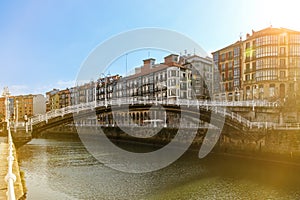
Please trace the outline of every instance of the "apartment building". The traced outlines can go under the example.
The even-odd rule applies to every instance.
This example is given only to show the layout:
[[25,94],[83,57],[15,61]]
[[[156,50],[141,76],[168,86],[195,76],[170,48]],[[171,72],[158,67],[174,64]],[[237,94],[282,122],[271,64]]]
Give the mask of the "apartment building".
[[60,108],[59,101],[59,90],[57,89],[53,89],[53,90],[46,92],[46,110],[47,112],[55,109],[59,109]]
[[214,64],[218,67],[218,73],[221,79],[220,86],[224,87],[224,91],[219,93],[214,94],[215,99],[226,100],[230,101],[235,100],[256,100],[283,101],[295,97],[299,89],[300,69],[300,32],[283,28],[277,28],[269,27],[259,31],[252,31],[252,34],[247,34],[245,40],[241,40],[235,43],[213,53]]
[[152,99],[162,100],[169,99],[210,99],[211,97],[213,85],[213,81],[212,58],[205,58],[195,55],[189,55],[179,56],[174,53],[164,57],[164,62],[160,63],[156,63],[154,58],[150,58],[143,60],[143,65],[139,67],[135,68],[134,74],[122,78],[120,75],[104,75],[95,81],[93,81],[64,90],[55,89],[46,93],[47,99],[47,111],[65,107],[69,105],[73,105],[95,101],[103,101],[111,99],[123,98]]
[[[40,114],[44,114],[46,111],[46,107],[45,103],[46,101],[44,96],[40,94],[34,95],[30,94],[28,95],[10,96],[8,97],[9,105],[10,119],[14,121],[23,121],[29,117]],[[4,121],[6,114],[6,112],[5,97],[0,97],[0,121]]]
[[171,99],[175,100],[178,99],[191,99],[196,98],[201,99],[205,99],[209,98],[209,91],[212,86],[212,81],[207,81],[206,85],[203,77],[212,78],[211,60],[208,58],[202,58],[196,55],[190,56],[179,56],[175,54],[171,54],[166,56],[163,63],[156,63],[154,58],[144,59],[142,67],[135,68],[135,72],[134,74],[121,79],[116,86],[115,98],[126,97],[133,97],[147,99],[156,99],[160,100]]

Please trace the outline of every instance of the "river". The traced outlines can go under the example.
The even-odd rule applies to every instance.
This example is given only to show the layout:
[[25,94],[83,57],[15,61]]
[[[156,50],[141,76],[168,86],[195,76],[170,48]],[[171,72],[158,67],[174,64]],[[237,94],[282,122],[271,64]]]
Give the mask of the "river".
[[[39,139],[34,139],[29,143],[18,149],[20,168],[25,172],[25,176],[28,192],[27,196],[28,200],[43,199],[135,199],[256,199],[300,199],[300,167],[286,165],[252,159],[212,154],[203,159],[199,159],[196,152],[188,152],[175,162],[166,168],[153,172],[138,174],[133,174],[116,171],[107,167],[92,157],[86,150],[78,138],[45,139],[41,138]],[[123,143],[124,146],[135,149],[151,149],[151,147],[142,145]]]

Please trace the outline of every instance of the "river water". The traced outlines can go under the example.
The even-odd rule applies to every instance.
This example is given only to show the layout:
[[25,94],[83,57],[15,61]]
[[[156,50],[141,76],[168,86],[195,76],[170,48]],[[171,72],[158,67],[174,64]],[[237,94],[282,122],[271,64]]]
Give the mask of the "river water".
[[[203,159],[199,159],[196,152],[191,152],[187,153],[178,160],[166,168],[153,172],[138,174],[133,174],[116,171],[107,167],[92,157],[86,150],[79,139],[69,138],[62,139],[35,139],[18,150],[19,161],[21,169],[25,172],[25,177],[28,190],[27,196],[29,200],[42,199],[134,199],[285,199],[300,199],[300,167],[278,164],[270,162],[232,156],[228,156],[212,154]],[[152,147],[125,143],[122,145],[135,149],[150,148]]]

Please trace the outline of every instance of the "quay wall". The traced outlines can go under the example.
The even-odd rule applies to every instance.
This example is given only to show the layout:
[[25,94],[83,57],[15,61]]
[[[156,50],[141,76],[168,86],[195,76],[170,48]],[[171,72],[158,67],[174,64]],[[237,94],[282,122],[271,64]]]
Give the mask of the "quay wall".
[[[214,146],[213,152],[220,153],[240,154],[248,156],[252,156],[260,158],[285,160],[287,161],[300,162],[300,130],[261,130],[261,133],[257,132],[250,132],[247,134],[261,134],[260,139],[246,139],[241,133],[241,137],[231,137],[223,133],[219,139],[218,143]],[[124,133],[119,127],[102,127],[103,132],[110,138],[116,140],[123,140],[133,142],[145,143],[157,146],[162,146],[167,144],[174,139],[174,136],[178,133],[178,129],[174,128],[164,128],[159,131],[152,129],[154,128],[140,127],[141,128],[134,127],[127,129],[126,132],[134,131],[137,134],[148,134],[154,131],[156,133],[153,137],[145,138],[136,138]],[[40,133],[40,136],[49,137],[57,137],[69,135],[71,137],[78,136],[76,127],[68,126],[64,127],[57,127]],[[199,150],[208,129],[198,129],[196,136],[193,141],[190,148],[192,150]],[[179,138],[178,143],[186,142],[190,142],[189,133],[189,129],[182,129],[185,133],[183,137]],[[95,130],[95,127],[79,127],[82,133],[90,134],[89,133]]]

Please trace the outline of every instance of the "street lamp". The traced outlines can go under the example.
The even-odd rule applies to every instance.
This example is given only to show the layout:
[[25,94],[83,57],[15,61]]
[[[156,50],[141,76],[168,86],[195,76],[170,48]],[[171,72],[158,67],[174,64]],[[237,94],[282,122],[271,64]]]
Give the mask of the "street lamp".
[[237,97],[237,101],[240,101],[239,97],[240,95],[239,88],[237,87],[235,87],[235,93]]
[[10,94],[8,88],[9,87],[5,87],[3,91],[2,97],[3,95],[5,98],[5,115],[6,113],[5,118],[5,120],[7,124],[7,129],[9,129],[10,112],[9,109],[9,100],[8,98]]
[[14,124],[15,132],[17,127],[18,127],[18,100],[14,101],[16,102],[16,106],[14,110],[15,113],[14,114],[15,126]]
[[17,99],[16,102],[16,126],[18,126],[18,116],[19,118],[18,111],[19,113],[18,109],[18,105],[19,101]]

